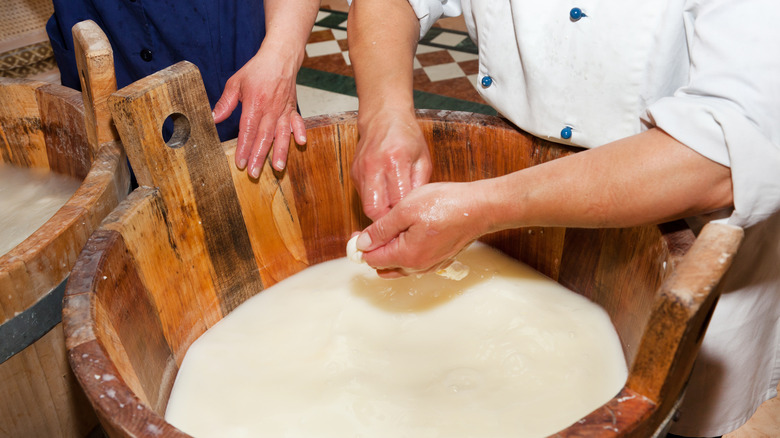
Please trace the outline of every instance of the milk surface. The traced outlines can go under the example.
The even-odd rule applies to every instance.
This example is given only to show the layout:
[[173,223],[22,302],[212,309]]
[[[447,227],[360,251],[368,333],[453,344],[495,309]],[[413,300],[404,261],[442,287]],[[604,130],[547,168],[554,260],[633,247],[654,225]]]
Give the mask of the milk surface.
[[617,394],[628,375],[619,340],[606,313],[598,306],[527,267],[480,243],[459,254],[459,260],[470,267],[470,274],[460,282],[434,275],[388,280],[381,279],[367,266],[340,259],[312,266],[249,299],[198,339],[189,349],[178,374],[166,413],[166,421],[196,437],[449,437],[543,437],[569,426]]
[[77,179],[41,169],[20,168],[0,163],[0,255],[5,254],[32,234],[52,217],[68,200],[76,191],[82,182]]

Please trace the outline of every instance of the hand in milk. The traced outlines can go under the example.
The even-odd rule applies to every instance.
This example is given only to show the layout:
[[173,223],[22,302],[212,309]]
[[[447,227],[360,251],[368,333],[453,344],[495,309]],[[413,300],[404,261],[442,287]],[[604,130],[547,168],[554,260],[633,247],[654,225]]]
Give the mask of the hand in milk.
[[369,218],[376,220],[383,216],[413,190],[429,181],[432,167],[429,150],[413,112],[399,112],[384,108],[381,114],[371,115],[360,114],[358,126],[360,131],[358,147],[351,169],[351,176],[361,198],[364,211]]
[[[440,269],[436,271],[436,275],[452,280],[461,281],[469,274],[469,267],[458,261],[455,260],[444,268]],[[360,234],[355,234],[347,243],[347,259],[352,262],[357,263],[366,263],[363,259],[363,251],[357,249],[357,240]]]
[[355,238],[351,259],[363,261],[375,268],[381,277],[388,278],[439,271],[449,278],[463,277],[469,272],[459,264],[450,264],[457,254],[486,231],[484,218],[477,217],[474,211],[479,211],[473,197],[463,195],[465,191],[475,187],[468,183],[435,183],[422,186],[412,192],[396,206]]
[[258,178],[269,152],[273,149],[271,163],[274,169],[281,171],[285,168],[291,133],[297,144],[304,144],[306,140],[305,125],[301,116],[297,111],[296,76],[297,69],[290,69],[283,61],[291,56],[279,53],[271,46],[263,45],[258,53],[228,80],[222,95],[216,104],[213,113],[215,122],[219,123],[229,117],[240,101],[242,106],[235,160],[236,166],[240,169],[247,168],[247,173],[253,178]]
[[[456,260],[454,260],[444,268],[437,270],[436,274],[447,279],[459,281],[466,277],[470,273],[470,268],[466,265]],[[363,256],[363,252],[357,249],[357,242],[359,235],[358,233],[347,242],[346,255],[347,259],[355,263],[364,263]]]

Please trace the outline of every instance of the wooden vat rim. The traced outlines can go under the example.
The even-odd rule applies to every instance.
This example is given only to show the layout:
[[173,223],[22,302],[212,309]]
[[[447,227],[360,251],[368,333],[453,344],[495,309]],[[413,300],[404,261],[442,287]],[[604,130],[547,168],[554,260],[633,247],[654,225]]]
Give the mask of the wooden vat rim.
[[[80,383],[104,422],[130,436],[140,436],[161,434],[165,436],[190,437],[168,422],[130,389],[109,357],[102,339],[97,338],[95,329],[96,301],[96,288],[100,279],[97,274],[112,246],[123,237],[119,231],[102,227],[90,239],[77,264],[89,269],[74,268],[72,280],[68,285],[64,302],[64,323],[69,361]],[[603,406],[584,417],[576,424],[577,430],[602,431],[606,428],[630,434],[635,423],[620,422],[637,420],[637,415],[641,418],[649,418],[660,406],[628,387],[623,387],[619,393]],[[134,212],[160,194],[155,188],[140,187],[123,201],[125,215],[132,216]],[[687,239],[680,239],[679,232],[692,234],[684,224],[675,223],[670,229],[666,224],[658,226],[667,228],[662,234],[666,240],[684,242],[674,246],[681,256],[692,243]],[[133,413],[133,421],[120,423],[104,414],[127,408]],[[566,429],[559,433],[560,437],[571,436]],[[90,278],[88,271],[94,274]]]
[[[129,436],[142,436],[151,432],[149,427],[153,427],[155,434],[169,434],[173,436],[189,436],[164,421],[164,417],[151,409],[130,388],[119,375],[116,366],[109,361],[107,350],[102,343],[106,340],[96,338],[95,319],[97,300],[98,268],[107,260],[111,249],[118,239],[125,239],[117,230],[100,227],[102,231],[89,238],[92,244],[79,259],[79,263],[89,264],[93,273],[74,269],[74,278],[78,274],[79,278],[69,283],[66,295],[66,313],[65,326],[71,365],[85,389],[92,388],[96,391],[87,390],[87,394],[110,429],[121,431]],[[654,419],[665,413],[665,402],[657,403],[626,385],[621,392],[600,408],[589,414],[570,428],[559,432],[557,436],[579,436],[588,431],[592,432],[610,430],[616,435],[627,436],[643,436],[649,426],[643,420]],[[666,259],[674,267],[692,247],[695,239],[691,230],[682,220],[669,223],[656,225],[668,255]],[[325,123],[350,123],[356,120],[355,112],[307,118],[307,128],[318,127]],[[124,201],[127,214],[132,214],[131,210],[138,207],[156,192],[155,188],[142,187]],[[473,124],[472,114],[468,113],[429,110],[417,112],[423,117],[440,121],[442,116],[456,123],[466,114]],[[119,423],[111,414],[119,409],[129,409],[134,413],[132,421]],[[656,292],[661,292],[664,288],[672,293],[672,297],[656,294],[656,302],[675,298],[674,281],[669,280]],[[477,119],[486,123],[500,123],[508,129],[516,129],[498,117],[477,115]],[[114,400],[107,400],[106,391],[113,390]],[[231,145],[223,144],[223,149],[229,150]],[[78,322],[86,323],[79,327]],[[103,376],[109,376],[108,382]]]
[[[0,274],[4,271],[7,264],[18,260],[28,261],[35,257],[39,249],[49,245],[58,238],[62,231],[71,227],[73,223],[83,218],[89,211],[88,207],[95,197],[85,198],[78,196],[88,189],[85,183],[98,182],[105,177],[106,172],[113,173],[112,171],[118,169],[122,159],[121,155],[112,160],[110,155],[114,152],[110,148],[119,146],[104,145],[93,162],[87,175],[81,182],[80,186],[62,207],[48,220],[32,234],[6,253],[0,256]],[[67,215],[66,208],[82,209],[79,216],[68,221],[62,221]],[[105,189],[113,183],[113,179],[108,179],[99,187]],[[41,243],[34,246],[30,244],[33,239]]]

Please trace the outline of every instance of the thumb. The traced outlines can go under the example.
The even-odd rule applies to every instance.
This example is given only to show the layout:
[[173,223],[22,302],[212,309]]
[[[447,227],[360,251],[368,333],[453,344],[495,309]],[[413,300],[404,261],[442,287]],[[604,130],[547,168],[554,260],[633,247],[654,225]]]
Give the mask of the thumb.
[[401,221],[401,215],[395,214],[396,209],[392,209],[387,214],[383,216],[361,232],[356,242],[358,250],[365,252],[372,251],[378,248],[385,246],[409,228],[407,223]]
[[221,96],[215,105],[212,113],[215,123],[219,123],[228,118],[236,107],[239,100],[239,89],[237,86],[233,86],[229,80]]

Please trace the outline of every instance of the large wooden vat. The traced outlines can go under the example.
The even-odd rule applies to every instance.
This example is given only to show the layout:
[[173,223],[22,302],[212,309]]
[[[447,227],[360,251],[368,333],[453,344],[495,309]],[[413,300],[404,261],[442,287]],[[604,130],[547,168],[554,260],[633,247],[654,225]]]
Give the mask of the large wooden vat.
[[82,181],[77,191],[57,213],[32,235],[5,254],[0,256],[0,436],[19,437],[83,437],[97,425],[97,418],[71,371],[66,356],[61,320],[61,304],[68,275],[88,237],[106,215],[116,207],[129,191],[129,175],[126,158],[110,121],[105,99],[116,89],[111,51],[104,36],[88,24],[75,32],[85,93],[48,83],[0,78],[0,161],[19,167],[40,168],[77,178]]
[[[140,186],[113,212],[92,236],[77,263],[68,286],[64,307],[69,360],[110,436],[187,436],[164,421],[163,415],[176,373],[187,349],[198,336],[251,295],[310,265],[342,256],[351,233],[369,224],[361,213],[358,196],[347,175],[357,141],[356,115],[352,113],[308,119],[307,147],[292,151],[287,171],[277,175],[267,166],[257,182],[233,168],[234,142],[219,143],[197,69],[183,62],[136,83],[112,95],[111,107]],[[626,386],[612,400],[558,435],[563,436],[650,436],[662,429],[684,387],[717,296],[713,291],[742,238],[740,228],[710,225],[696,238],[681,222],[659,226],[596,230],[553,228],[527,228],[488,235],[484,241],[525,262],[569,288],[601,304],[611,316],[621,339],[630,373]],[[418,116],[435,158],[434,180],[464,181],[495,176],[570,154],[573,150],[534,138],[493,117],[441,111],[422,111]],[[170,115],[176,128],[167,146],[160,134],[160,126]]]

